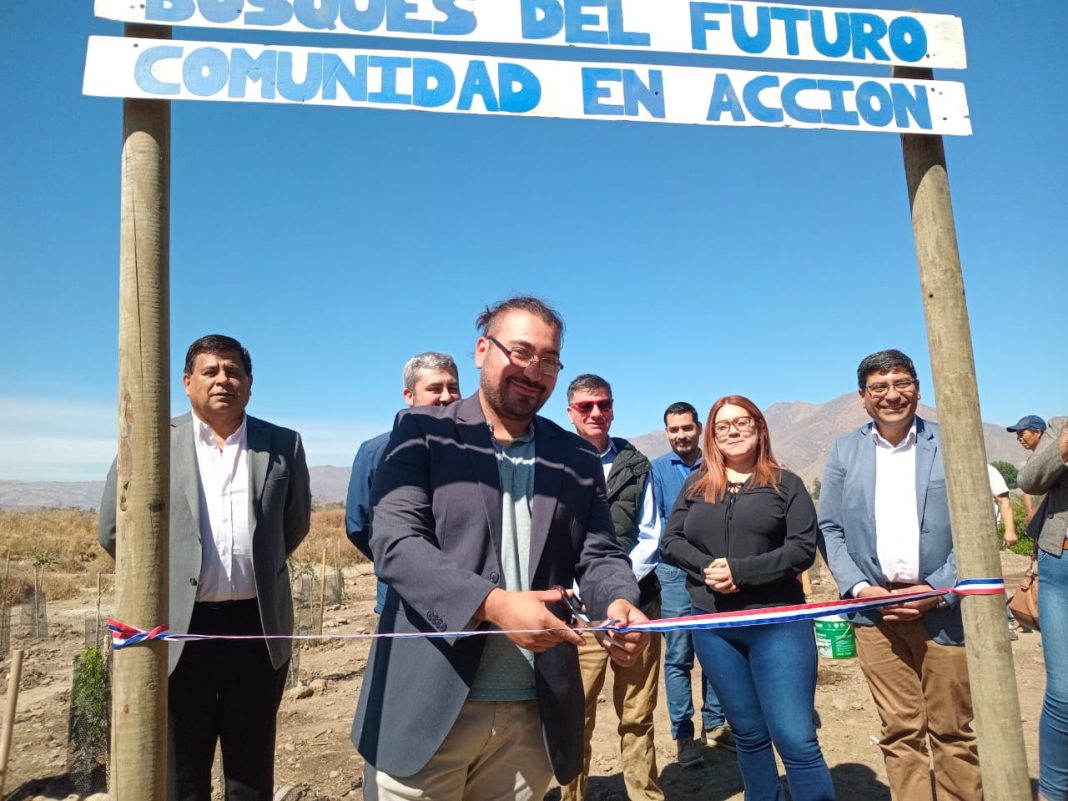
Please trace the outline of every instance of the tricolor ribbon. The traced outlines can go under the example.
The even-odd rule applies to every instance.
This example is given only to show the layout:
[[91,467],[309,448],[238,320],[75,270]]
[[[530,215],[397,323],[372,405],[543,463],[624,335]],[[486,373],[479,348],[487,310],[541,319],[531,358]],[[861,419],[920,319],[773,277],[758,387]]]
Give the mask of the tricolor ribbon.
[[[584,627],[586,631],[623,633],[635,631],[662,632],[740,627],[809,620],[830,615],[840,615],[892,606],[907,602],[942,597],[949,594],[962,596],[1004,594],[1003,579],[966,579],[959,582],[952,588],[926,590],[860,599],[851,599],[653,620],[620,627],[613,621],[606,621]],[[182,641],[274,639],[289,640],[455,638],[490,635],[543,632],[547,629],[523,630],[476,629],[463,631],[399,632],[356,634],[300,635],[208,635],[171,632],[166,624],[147,631],[111,619],[108,624],[112,637],[112,647],[116,650],[141,643],[156,640]]]

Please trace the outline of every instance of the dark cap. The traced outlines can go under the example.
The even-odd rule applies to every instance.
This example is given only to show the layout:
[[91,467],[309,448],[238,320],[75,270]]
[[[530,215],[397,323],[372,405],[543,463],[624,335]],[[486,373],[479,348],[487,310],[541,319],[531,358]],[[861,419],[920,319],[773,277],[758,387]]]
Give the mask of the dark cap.
[[1028,415],[1021,418],[1015,425],[1007,427],[1006,431],[1015,433],[1023,430],[1032,429],[1041,432],[1045,432],[1047,428],[1046,422],[1040,417],[1036,415]]

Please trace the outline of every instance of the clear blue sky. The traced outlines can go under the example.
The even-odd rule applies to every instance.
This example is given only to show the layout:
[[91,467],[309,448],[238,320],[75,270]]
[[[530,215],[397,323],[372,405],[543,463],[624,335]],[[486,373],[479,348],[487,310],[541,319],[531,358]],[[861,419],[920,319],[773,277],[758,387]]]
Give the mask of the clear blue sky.
[[[852,389],[857,360],[877,348],[900,347],[916,359],[928,402],[934,398],[899,139],[893,134],[543,120],[334,108],[179,102],[173,108],[171,268],[172,412],[187,409],[179,380],[184,349],[204,332],[230,333],[249,345],[256,367],[251,413],[304,432],[311,464],[349,464],[360,441],[385,429],[401,403],[400,365],[415,352],[435,348],[457,356],[465,395],[476,389],[473,320],[486,303],[515,292],[535,293],[555,302],[567,321],[560,386],[543,411],[565,424],[563,386],[579,372],[598,372],[612,382],[617,400],[615,434],[633,435],[659,428],[663,407],[683,398],[704,409],[719,395],[739,391],[765,406],[777,401],[825,401]],[[85,480],[102,478],[115,448],[119,196],[122,102],[80,95],[86,40],[92,34],[121,35],[122,25],[92,18],[90,0],[4,0],[0,6],[0,77],[5,88],[0,130],[0,338],[0,480]],[[970,68],[935,75],[966,83],[975,136],[945,139],[985,420],[1009,424],[1025,413],[1065,413],[1065,159],[1066,2],[1038,0],[1017,6],[970,0],[933,0],[924,11],[957,14],[964,20]],[[572,57],[830,73],[825,65],[575,51]],[[405,47],[404,43],[290,33],[286,42],[334,47]],[[265,34],[178,29],[174,38],[273,41]],[[909,9],[916,0],[824,1],[827,6]],[[428,47],[495,54],[493,46],[433,46]],[[523,56],[569,57],[557,50],[526,49]],[[887,74],[855,65],[850,74]]]

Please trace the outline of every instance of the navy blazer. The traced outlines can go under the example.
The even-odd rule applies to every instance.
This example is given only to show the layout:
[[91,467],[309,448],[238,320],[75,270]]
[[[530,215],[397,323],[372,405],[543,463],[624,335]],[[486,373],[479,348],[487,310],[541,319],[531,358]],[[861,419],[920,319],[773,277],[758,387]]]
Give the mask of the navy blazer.
[[[874,424],[870,424],[838,439],[832,449],[826,464],[819,501],[820,548],[835,579],[842,597],[847,597],[857,582],[866,581],[874,586],[885,586],[886,582],[877,554],[874,506],[876,467]],[[917,514],[920,524],[920,581],[937,588],[952,587],[957,579],[944,471],[937,425],[916,417],[916,490]],[[962,644],[964,636],[958,597],[950,594],[946,599],[949,605],[931,610],[922,617],[931,637],[941,644]],[[880,612],[872,611],[849,616],[856,624],[871,625],[881,619]]]
[[[447,407],[418,407],[399,414],[383,462],[374,479],[374,522],[370,539],[379,574],[392,588],[379,621],[379,633],[469,630],[478,607],[501,580],[501,494],[497,458],[477,394]],[[535,417],[534,495],[531,512],[530,588],[570,587],[576,578],[593,619],[604,618],[608,604],[619,597],[638,604],[638,590],[627,557],[616,541],[606,497],[603,470],[597,456],[581,439],[542,417]],[[366,761],[392,776],[407,777],[422,769],[436,752],[457,719],[478,669],[485,637],[376,640],[371,648],[351,737]],[[534,657],[534,672],[545,743],[557,779],[564,785],[581,772],[583,747],[583,691],[575,645],[564,643]]]

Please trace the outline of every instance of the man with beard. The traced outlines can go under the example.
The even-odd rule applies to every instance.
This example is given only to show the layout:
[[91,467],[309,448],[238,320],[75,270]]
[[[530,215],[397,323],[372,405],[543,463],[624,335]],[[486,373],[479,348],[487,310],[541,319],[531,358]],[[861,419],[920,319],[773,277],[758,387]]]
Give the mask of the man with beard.
[[[541,799],[552,777],[566,785],[582,768],[583,695],[576,648],[583,640],[571,627],[564,589],[577,582],[592,619],[611,619],[624,626],[646,619],[636,605],[640,596],[626,556],[616,542],[599,459],[581,439],[536,414],[552,393],[560,369],[562,322],[557,313],[537,298],[515,297],[495,304],[478,317],[475,363],[480,372],[480,392],[451,406],[418,408],[400,413],[375,482],[371,545],[382,577],[398,595],[398,608],[387,607],[380,618],[379,634],[439,634],[375,640],[368,662],[351,738],[365,761],[364,794],[367,799]],[[618,633],[604,639],[613,661],[632,665],[648,642],[648,634]]]
[[[684,767],[695,767],[703,762],[700,746],[702,740],[711,747],[722,746],[734,750],[733,738],[719,700],[709,681],[703,678],[702,736],[700,741],[694,739],[693,708],[691,677],[695,657],[690,633],[685,630],[665,633],[664,682],[673,739],[676,743],[677,762]],[[651,472],[655,497],[663,528],[686,479],[703,464],[700,443],[702,428],[695,408],[687,402],[675,402],[664,413],[665,433],[672,451],[653,460]],[[686,584],[686,573],[661,555],[655,571],[661,585],[662,615],[665,619],[690,614],[691,603]]]

